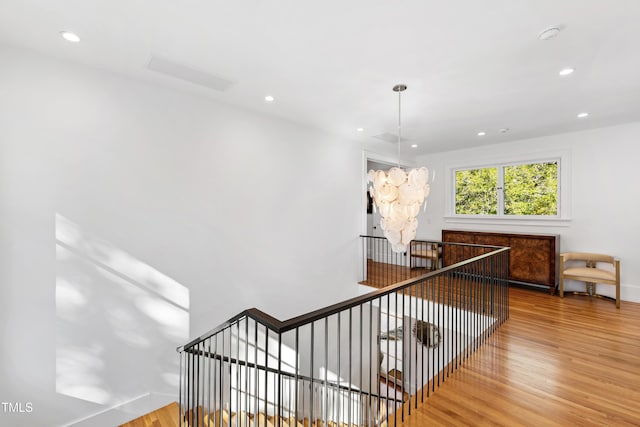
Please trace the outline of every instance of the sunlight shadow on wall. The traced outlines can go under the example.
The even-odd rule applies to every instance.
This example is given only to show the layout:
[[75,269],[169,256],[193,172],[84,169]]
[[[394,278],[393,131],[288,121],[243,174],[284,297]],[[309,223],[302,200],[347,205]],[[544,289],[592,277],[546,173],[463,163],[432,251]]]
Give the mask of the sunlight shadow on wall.
[[56,391],[61,394],[103,405],[115,405],[146,392],[177,393],[179,367],[175,349],[189,339],[189,289],[178,282],[106,241],[93,235],[62,215],[56,214]]

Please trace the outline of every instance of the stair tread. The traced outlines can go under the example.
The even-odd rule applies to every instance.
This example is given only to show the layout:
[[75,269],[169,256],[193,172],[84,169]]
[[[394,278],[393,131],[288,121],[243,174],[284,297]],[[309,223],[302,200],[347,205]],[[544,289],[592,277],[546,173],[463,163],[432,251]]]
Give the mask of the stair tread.
[[[266,416],[263,412],[259,412],[257,415],[241,411],[239,415],[234,412],[229,413],[227,410],[218,410],[208,413],[199,406],[194,411],[188,411],[184,418],[185,422],[184,427],[278,427],[277,417],[272,415]],[[281,417],[279,427],[361,427],[359,424],[342,422],[329,421],[325,424],[324,420],[318,419],[311,422],[306,418],[296,420],[292,415],[291,417]],[[162,421],[155,421],[155,419],[144,424],[138,422],[142,417],[119,427],[179,427],[177,422],[175,421],[178,417],[178,407],[176,403],[172,408],[175,412],[173,415],[173,424],[169,424]],[[191,423],[191,414],[196,412],[195,423]],[[380,426],[386,425],[383,421]]]

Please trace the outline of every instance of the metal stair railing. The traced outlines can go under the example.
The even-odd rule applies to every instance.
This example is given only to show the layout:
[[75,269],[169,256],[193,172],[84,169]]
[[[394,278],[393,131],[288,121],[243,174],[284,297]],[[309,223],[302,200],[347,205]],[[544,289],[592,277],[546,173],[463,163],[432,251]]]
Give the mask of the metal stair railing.
[[427,397],[508,318],[508,281],[509,249],[489,246],[439,243],[444,246],[442,267],[380,289],[285,321],[281,321],[255,308],[246,310],[205,334],[178,348],[180,360],[180,426],[289,426],[296,423],[318,426],[378,426],[395,424]]

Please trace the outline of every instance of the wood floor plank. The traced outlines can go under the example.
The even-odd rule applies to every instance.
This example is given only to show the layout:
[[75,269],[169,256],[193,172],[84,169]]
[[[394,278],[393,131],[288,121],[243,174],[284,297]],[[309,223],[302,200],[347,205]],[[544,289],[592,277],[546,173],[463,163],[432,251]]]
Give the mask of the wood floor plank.
[[179,408],[176,402],[170,404],[119,426],[120,427],[178,427],[179,421]]
[[545,293],[516,288],[510,290],[510,319],[489,338],[484,345],[447,378],[443,384],[399,425],[409,427],[432,425],[526,426],[640,426],[640,304],[622,302],[619,311],[612,302],[577,296],[568,296],[563,299]]

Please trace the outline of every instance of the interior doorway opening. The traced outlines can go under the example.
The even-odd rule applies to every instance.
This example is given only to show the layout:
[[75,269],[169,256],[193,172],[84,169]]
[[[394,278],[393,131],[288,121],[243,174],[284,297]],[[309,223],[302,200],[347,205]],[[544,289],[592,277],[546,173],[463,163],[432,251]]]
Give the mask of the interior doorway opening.
[[[367,201],[365,213],[366,217],[366,230],[365,232],[367,236],[383,237],[384,235],[383,231],[380,227],[380,222],[381,216],[375,207],[372,199],[369,193],[369,185],[365,185],[365,196]],[[367,183],[367,174],[369,170],[381,170],[386,171],[393,167],[399,166],[397,163],[369,158],[367,156],[366,161],[365,178],[365,183]],[[405,165],[400,165],[401,168],[409,169],[412,167]]]

